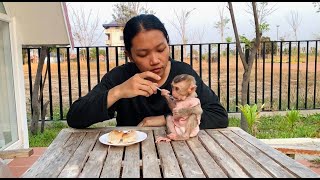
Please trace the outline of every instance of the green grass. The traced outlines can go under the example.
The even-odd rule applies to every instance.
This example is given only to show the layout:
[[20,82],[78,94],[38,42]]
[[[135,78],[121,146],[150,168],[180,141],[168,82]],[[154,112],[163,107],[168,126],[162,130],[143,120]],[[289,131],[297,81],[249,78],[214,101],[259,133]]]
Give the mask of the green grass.
[[[295,122],[292,131],[291,128],[291,124],[286,120],[285,116],[276,115],[274,116],[261,116],[259,121],[261,122],[257,126],[258,131],[256,137],[260,139],[283,138],[294,138],[301,137],[320,138],[320,114],[312,114],[314,115],[309,115],[305,117],[302,116],[299,121]],[[236,118],[229,118],[229,127],[240,127],[240,119]]]
[[[29,130],[29,146],[32,147],[48,147],[58,134],[62,129],[68,127],[67,124],[64,123],[60,121],[56,121],[56,120],[50,123],[47,123],[47,125],[45,125],[45,128],[43,133],[38,132],[37,134],[33,135],[32,135]],[[40,125],[39,128],[40,130]]]

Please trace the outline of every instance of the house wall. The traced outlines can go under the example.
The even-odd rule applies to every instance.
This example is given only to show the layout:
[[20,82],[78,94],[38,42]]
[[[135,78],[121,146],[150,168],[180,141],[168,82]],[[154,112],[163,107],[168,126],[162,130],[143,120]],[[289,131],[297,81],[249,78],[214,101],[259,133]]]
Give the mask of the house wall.
[[11,29],[13,35],[11,38],[12,43],[11,46],[13,56],[12,58],[13,64],[13,68],[15,71],[14,76],[14,80],[15,92],[16,102],[17,120],[19,141],[12,145],[11,147],[12,149],[23,148],[29,148],[28,126],[27,119],[26,109],[26,105],[25,88],[22,59],[23,59],[22,54],[22,49],[21,36],[17,33],[16,18],[12,18]]
[[107,39],[106,41],[106,45],[111,46],[122,46],[124,45],[124,41],[119,38],[122,37],[123,37],[123,27],[111,27],[107,29],[105,29],[105,34],[110,34],[110,39]]
[[28,133],[27,123],[26,110],[25,95],[24,88],[25,90],[24,83],[24,79],[22,63],[21,58],[22,60],[22,48],[21,41],[17,32],[16,19],[11,17],[8,15],[1,14],[0,18],[1,20],[9,23],[10,38],[9,42],[4,42],[12,44],[10,48],[11,50],[11,56],[9,53],[7,59],[11,59],[12,63],[9,67],[13,73],[9,73],[6,75],[10,75],[13,82],[13,89],[8,91],[13,94],[10,97],[14,96],[15,102],[11,102],[15,105],[14,111],[10,112],[11,116],[10,117],[10,121],[17,121],[13,128],[13,130],[18,132],[18,141],[14,142],[4,149],[29,148]]

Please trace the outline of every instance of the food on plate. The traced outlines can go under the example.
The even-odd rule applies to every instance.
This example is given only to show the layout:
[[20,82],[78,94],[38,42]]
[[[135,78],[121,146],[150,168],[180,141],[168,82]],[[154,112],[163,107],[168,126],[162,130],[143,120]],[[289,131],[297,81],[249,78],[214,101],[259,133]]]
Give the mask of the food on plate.
[[137,132],[134,130],[131,130],[127,131],[127,132],[123,134],[122,139],[123,143],[128,143],[133,142],[137,140]]
[[121,140],[124,133],[123,131],[117,130],[113,130],[109,133],[108,137],[108,141],[113,144],[119,144]]

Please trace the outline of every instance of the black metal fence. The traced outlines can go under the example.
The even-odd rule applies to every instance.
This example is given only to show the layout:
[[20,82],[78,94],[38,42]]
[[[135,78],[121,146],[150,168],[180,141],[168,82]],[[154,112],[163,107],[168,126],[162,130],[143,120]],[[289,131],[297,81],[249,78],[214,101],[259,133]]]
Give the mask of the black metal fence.
[[[256,104],[260,105],[265,104],[263,111],[274,111],[292,109],[320,109],[320,78],[318,58],[319,59],[318,40],[310,40],[308,41],[274,41],[262,42],[260,47],[256,55],[249,84],[248,100],[247,104]],[[122,46],[114,46],[112,47],[101,46],[97,47],[75,47],[73,50],[67,47],[61,47],[53,49],[48,55],[44,68],[48,70],[48,79],[45,83],[43,99],[41,101],[42,108],[45,101],[49,101],[49,109],[47,117],[48,120],[57,119],[66,119],[66,114],[73,101],[84,95],[88,92],[99,82],[103,75],[115,67],[128,62],[128,59],[124,55]],[[235,43],[209,43],[207,44],[184,44],[170,45],[170,52],[173,59],[190,64],[196,71],[202,79],[218,96],[223,106],[230,112],[239,112],[237,105],[240,104],[241,87],[243,71],[242,63],[238,52]],[[40,49],[23,48],[23,61],[25,73],[25,81],[28,117],[30,117],[31,111],[31,86],[35,76]]]

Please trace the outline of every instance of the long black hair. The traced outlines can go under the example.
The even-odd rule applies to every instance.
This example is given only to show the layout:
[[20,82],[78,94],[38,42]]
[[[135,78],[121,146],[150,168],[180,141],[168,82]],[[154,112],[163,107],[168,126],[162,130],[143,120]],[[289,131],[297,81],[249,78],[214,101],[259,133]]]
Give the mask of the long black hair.
[[166,29],[165,28],[163,23],[155,16],[151,14],[140,14],[130,19],[126,24],[124,28],[123,33],[125,48],[126,51],[130,52],[132,45],[132,40],[136,35],[137,34],[143,30],[151,30],[155,29],[156,30],[160,30],[163,34],[166,39],[168,44],[169,44],[169,37]]

